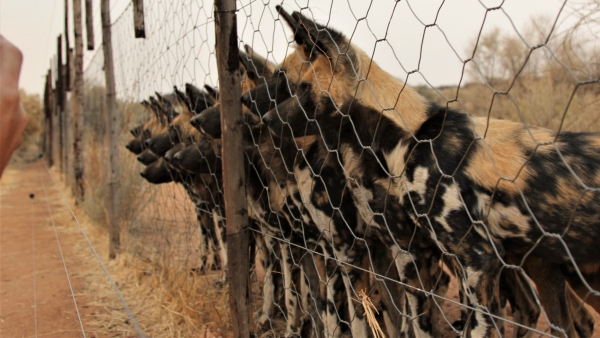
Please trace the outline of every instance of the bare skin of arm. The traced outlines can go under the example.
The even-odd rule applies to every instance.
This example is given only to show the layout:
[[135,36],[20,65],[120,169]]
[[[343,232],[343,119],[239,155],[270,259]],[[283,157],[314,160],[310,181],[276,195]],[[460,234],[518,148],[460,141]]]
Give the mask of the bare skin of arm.
[[8,163],[13,153],[19,145],[28,120],[27,116],[21,105],[18,84],[23,57],[20,50],[1,35],[0,36],[0,178],[4,169]]

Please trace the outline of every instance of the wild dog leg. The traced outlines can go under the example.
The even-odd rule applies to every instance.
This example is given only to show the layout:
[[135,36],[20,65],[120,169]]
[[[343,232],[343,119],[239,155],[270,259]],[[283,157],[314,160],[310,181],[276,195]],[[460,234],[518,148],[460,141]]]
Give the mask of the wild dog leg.
[[257,251],[261,265],[264,271],[264,278],[262,282],[262,292],[263,302],[261,310],[259,310],[257,321],[258,325],[264,330],[268,330],[268,320],[274,317],[275,295],[275,286],[274,269],[276,257],[275,256],[271,237],[266,236],[256,235]]
[[[587,285],[584,284],[579,275],[571,266],[563,266],[561,270],[567,279],[571,287],[582,300],[585,300],[586,304],[590,305],[596,312],[600,314],[600,296],[597,295],[591,292]],[[595,291],[600,292],[600,272],[592,273],[587,273],[579,269],[588,285]]]
[[440,308],[443,302],[441,299],[426,294],[420,290],[432,291],[436,294],[443,297],[446,293],[450,279],[446,272],[441,268],[440,259],[437,248],[413,248],[410,253],[402,250],[397,246],[392,246],[392,252],[398,273],[401,277],[401,282],[411,286],[405,289],[407,306],[404,313],[408,316],[403,318],[403,326],[402,330],[407,334],[414,329],[416,335],[420,337],[437,337],[441,336],[439,325],[440,319]]
[[593,316],[584,305],[583,301],[579,298],[573,289],[567,283],[566,287],[567,303],[569,307],[569,318],[573,320],[573,324],[579,335],[579,337],[592,337],[594,332],[594,327],[595,321]]
[[325,322],[325,337],[341,337],[346,328],[346,324],[349,324],[347,314],[343,311],[348,307],[344,306],[346,301],[345,296],[345,288],[342,279],[338,262],[332,256],[330,246],[324,249],[325,254],[324,260],[325,272],[325,279],[321,281],[323,286],[322,295],[324,302],[322,317]]
[[210,229],[212,222],[210,218],[210,214],[204,211],[200,210],[197,206],[196,209],[198,220],[198,231],[199,249],[201,257],[202,266],[200,268],[206,273],[211,270],[214,264],[214,253],[208,251],[211,250],[212,252],[212,247],[210,243],[212,239],[209,235],[209,231],[206,229]]
[[516,323],[522,324],[524,327],[515,326],[513,332],[513,337],[520,338],[527,338],[533,336],[533,332],[525,327],[536,327],[540,313],[540,309],[533,293],[528,279],[523,276],[521,272],[511,269],[504,269],[501,274],[500,287],[500,291],[507,299],[511,307],[513,319]]
[[322,257],[308,252],[303,255],[301,259],[301,264],[302,272],[301,279],[302,283],[301,287],[302,301],[302,308],[309,317],[305,319],[301,335],[303,337],[319,337],[322,333],[324,329],[323,323],[320,317],[319,310],[319,274],[317,266],[317,261]]
[[[455,258],[450,260],[453,264],[453,268],[461,288],[461,303],[470,307],[461,307],[461,316],[464,321],[464,328],[463,335],[466,337],[491,337],[495,338],[500,337],[494,317],[488,314],[498,316],[500,312],[499,307],[499,294],[496,287],[501,264],[500,260],[493,254],[486,255],[484,254],[477,257],[470,257],[471,252],[466,253],[461,250],[456,250],[457,253]],[[501,253],[503,249],[496,243],[496,245]],[[476,259],[477,264],[473,264]]]
[[[525,263],[525,267],[528,274],[536,284],[538,290],[540,301],[546,313],[551,324],[553,324],[552,331],[553,335],[569,337],[577,337],[579,332],[586,334],[593,331],[593,320],[589,321],[590,315],[582,305],[575,294],[569,294],[572,290],[566,283],[564,275],[562,274],[560,265],[552,264],[530,256]],[[572,319],[571,309],[581,309],[574,315],[576,316]]]
[[225,220],[221,214],[220,208],[213,208],[213,216],[214,230],[217,244],[217,248],[221,266],[223,271],[223,282],[225,282],[227,274],[227,256],[225,226]]
[[388,278],[380,278],[372,275],[374,280],[373,284],[381,300],[377,301],[375,296],[372,297],[376,306],[381,309],[386,329],[386,337],[394,338],[401,337],[403,317],[405,313],[405,292],[404,288],[400,283],[396,282],[400,280],[395,267],[393,258],[390,253],[380,241],[370,244],[371,259],[373,266],[373,270],[376,275],[387,277]]
[[[427,248],[419,248],[417,251],[419,254],[414,264],[409,265],[413,269],[418,270],[418,274],[413,273],[407,273],[408,276],[413,276],[408,278],[409,285],[413,286],[425,291],[432,291],[438,296],[445,297],[447,292],[450,279],[449,275],[445,272],[440,264],[441,261],[438,248],[429,247]],[[443,304],[443,298],[436,297],[428,295],[423,292],[417,292],[416,297],[418,302],[417,307],[417,313],[412,315],[417,317],[417,324],[419,331],[428,334],[432,337],[441,337],[441,333],[439,324],[442,319],[441,307]]]
[[286,306],[287,322],[286,330],[288,335],[299,334],[300,324],[299,326],[300,318],[300,312],[298,306],[298,302],[296,286],[292,281],[292,276],[293,260],[290,246],[286,243],[279,243],[281,250],[281,260],[284,280],[285,306]]
[[[346,299],[348,310],[348,316],[353,337],[365,337],[368,335],[366,318],[361,305],[354,300],[359,300],[358,291],[368,289],[368,273],[354,267],[355,260],[351,260],[351,264],[339,266],[346,293]],[[365,262],[361,259],[360,266],[363,266]],[[358,258],[365,258],[365,255],[361,255]]]

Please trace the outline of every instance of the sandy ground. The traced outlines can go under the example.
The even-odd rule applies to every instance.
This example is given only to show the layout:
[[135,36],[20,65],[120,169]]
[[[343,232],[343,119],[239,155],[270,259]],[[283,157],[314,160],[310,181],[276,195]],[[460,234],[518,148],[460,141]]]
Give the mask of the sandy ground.
[[[0,337],[82,337],[84,331],[88,337],[127,337],[132,331],[127,323],[116,323],[105,318],[123,318],[122,311],[115,306],[118,300],[114,299],[107,301],[106,296],[110,298],[110,292],[97,290],[102,283],[108,287],[108,282],[78,229],[75,222],[42,162],[38,161],[17,165],[13,164],[4,172],[0,185]],[[102,282],[90,281],[101,277],[105,278]]]

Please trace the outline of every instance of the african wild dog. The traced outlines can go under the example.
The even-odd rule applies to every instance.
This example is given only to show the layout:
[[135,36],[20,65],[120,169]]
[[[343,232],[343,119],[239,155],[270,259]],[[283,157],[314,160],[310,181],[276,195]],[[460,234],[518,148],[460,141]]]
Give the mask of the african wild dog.
[[[462,287],[462,303],[476,310],[463,309],[466,336],[498,336],[495,319],[485,314],[499,315],[498,284],[506,252],[523,259],[527,255],[544,259],[551,270],[563,276],[562,270],[575,266],[581,271],[596,271],[600,234],[597,217],[599,209],[596,188],[600,182],[600,135],[593,133],[554,132],[507,121],[476,117],[430,103],[377,66],[364,52],[352,45],[339,33],[314,23],[298,13],[289,14],[279,11],[296,31],[297,53],[305,62],[291,61],[284,65],[286,71],[300,78],[293,85],[295,97],[281,103],[262,119],[273,129],[289,128],[301,135],[320,135],[336,154],[343,165],[348,187],[368,225],[379,232],[392,251],[411,253],[408,260],[404,254],[396,257],[400,275],[406,274],[405,269],[416,262],[423,249],[435,248],[446,255]],[[556,320],[563,329],[571,330],[566,312],[564,278],[554,282],[541,281],[557,293],[540,288],[540,301],[557,313]],[[420,303],[413,300],[408,302],[411,307]]]
[[141,126],[134,128],[130,131],[134,137],[131,141],[127,143],[126,148],[134,154],[138,155],[146,149],[144,142],[151,137],[160,133],[167,123],[164,116],[156,105],[147,101],[142,101],[141,104],[150,114],[150,119]]

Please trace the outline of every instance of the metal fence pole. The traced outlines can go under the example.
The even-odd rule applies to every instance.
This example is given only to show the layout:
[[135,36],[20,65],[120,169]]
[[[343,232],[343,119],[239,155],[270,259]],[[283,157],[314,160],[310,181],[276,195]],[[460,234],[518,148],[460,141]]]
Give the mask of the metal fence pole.
[[72,105],[73,137],[73,172],[74,176],[73,189],[73,193],[78,203],[84,199],[83,173],[84,175],[83,150],[83,89],[83,38],[82,15],[82,9],[81,0],[73,0],[73,18],[75,46],[75,53],[73,63],[73,92],[71,101]]
[[101,0],[101,13],[103,44],[104,64],[104,68],[106,83],[106,104],[108,117],[109,145],[110,178],[109,203],[109,259],[114,259],[120,247],[119,201],[119,170],[118,155],[119,151],[118,146],[119,120],[117,114],[117,107],[112,43],[110,9],[110,0]]
[[236,0],[215,0],[215,16],[216,50],[219,80],[221,112],[223,179],[225,202],[228,268],[227,275],[229,285],[230,301],[230,312],[232,317],[234,337],[250,337],[251,312],[249,305],[250,292],[249,287],[249,261],[248,257],[249,237],[248,229],[249,223],[247,208],[245,184],[244,153],[242,131],[244,127],[241,109],[241,91],[239,65],[239,56],[237,32],[236,7]]

